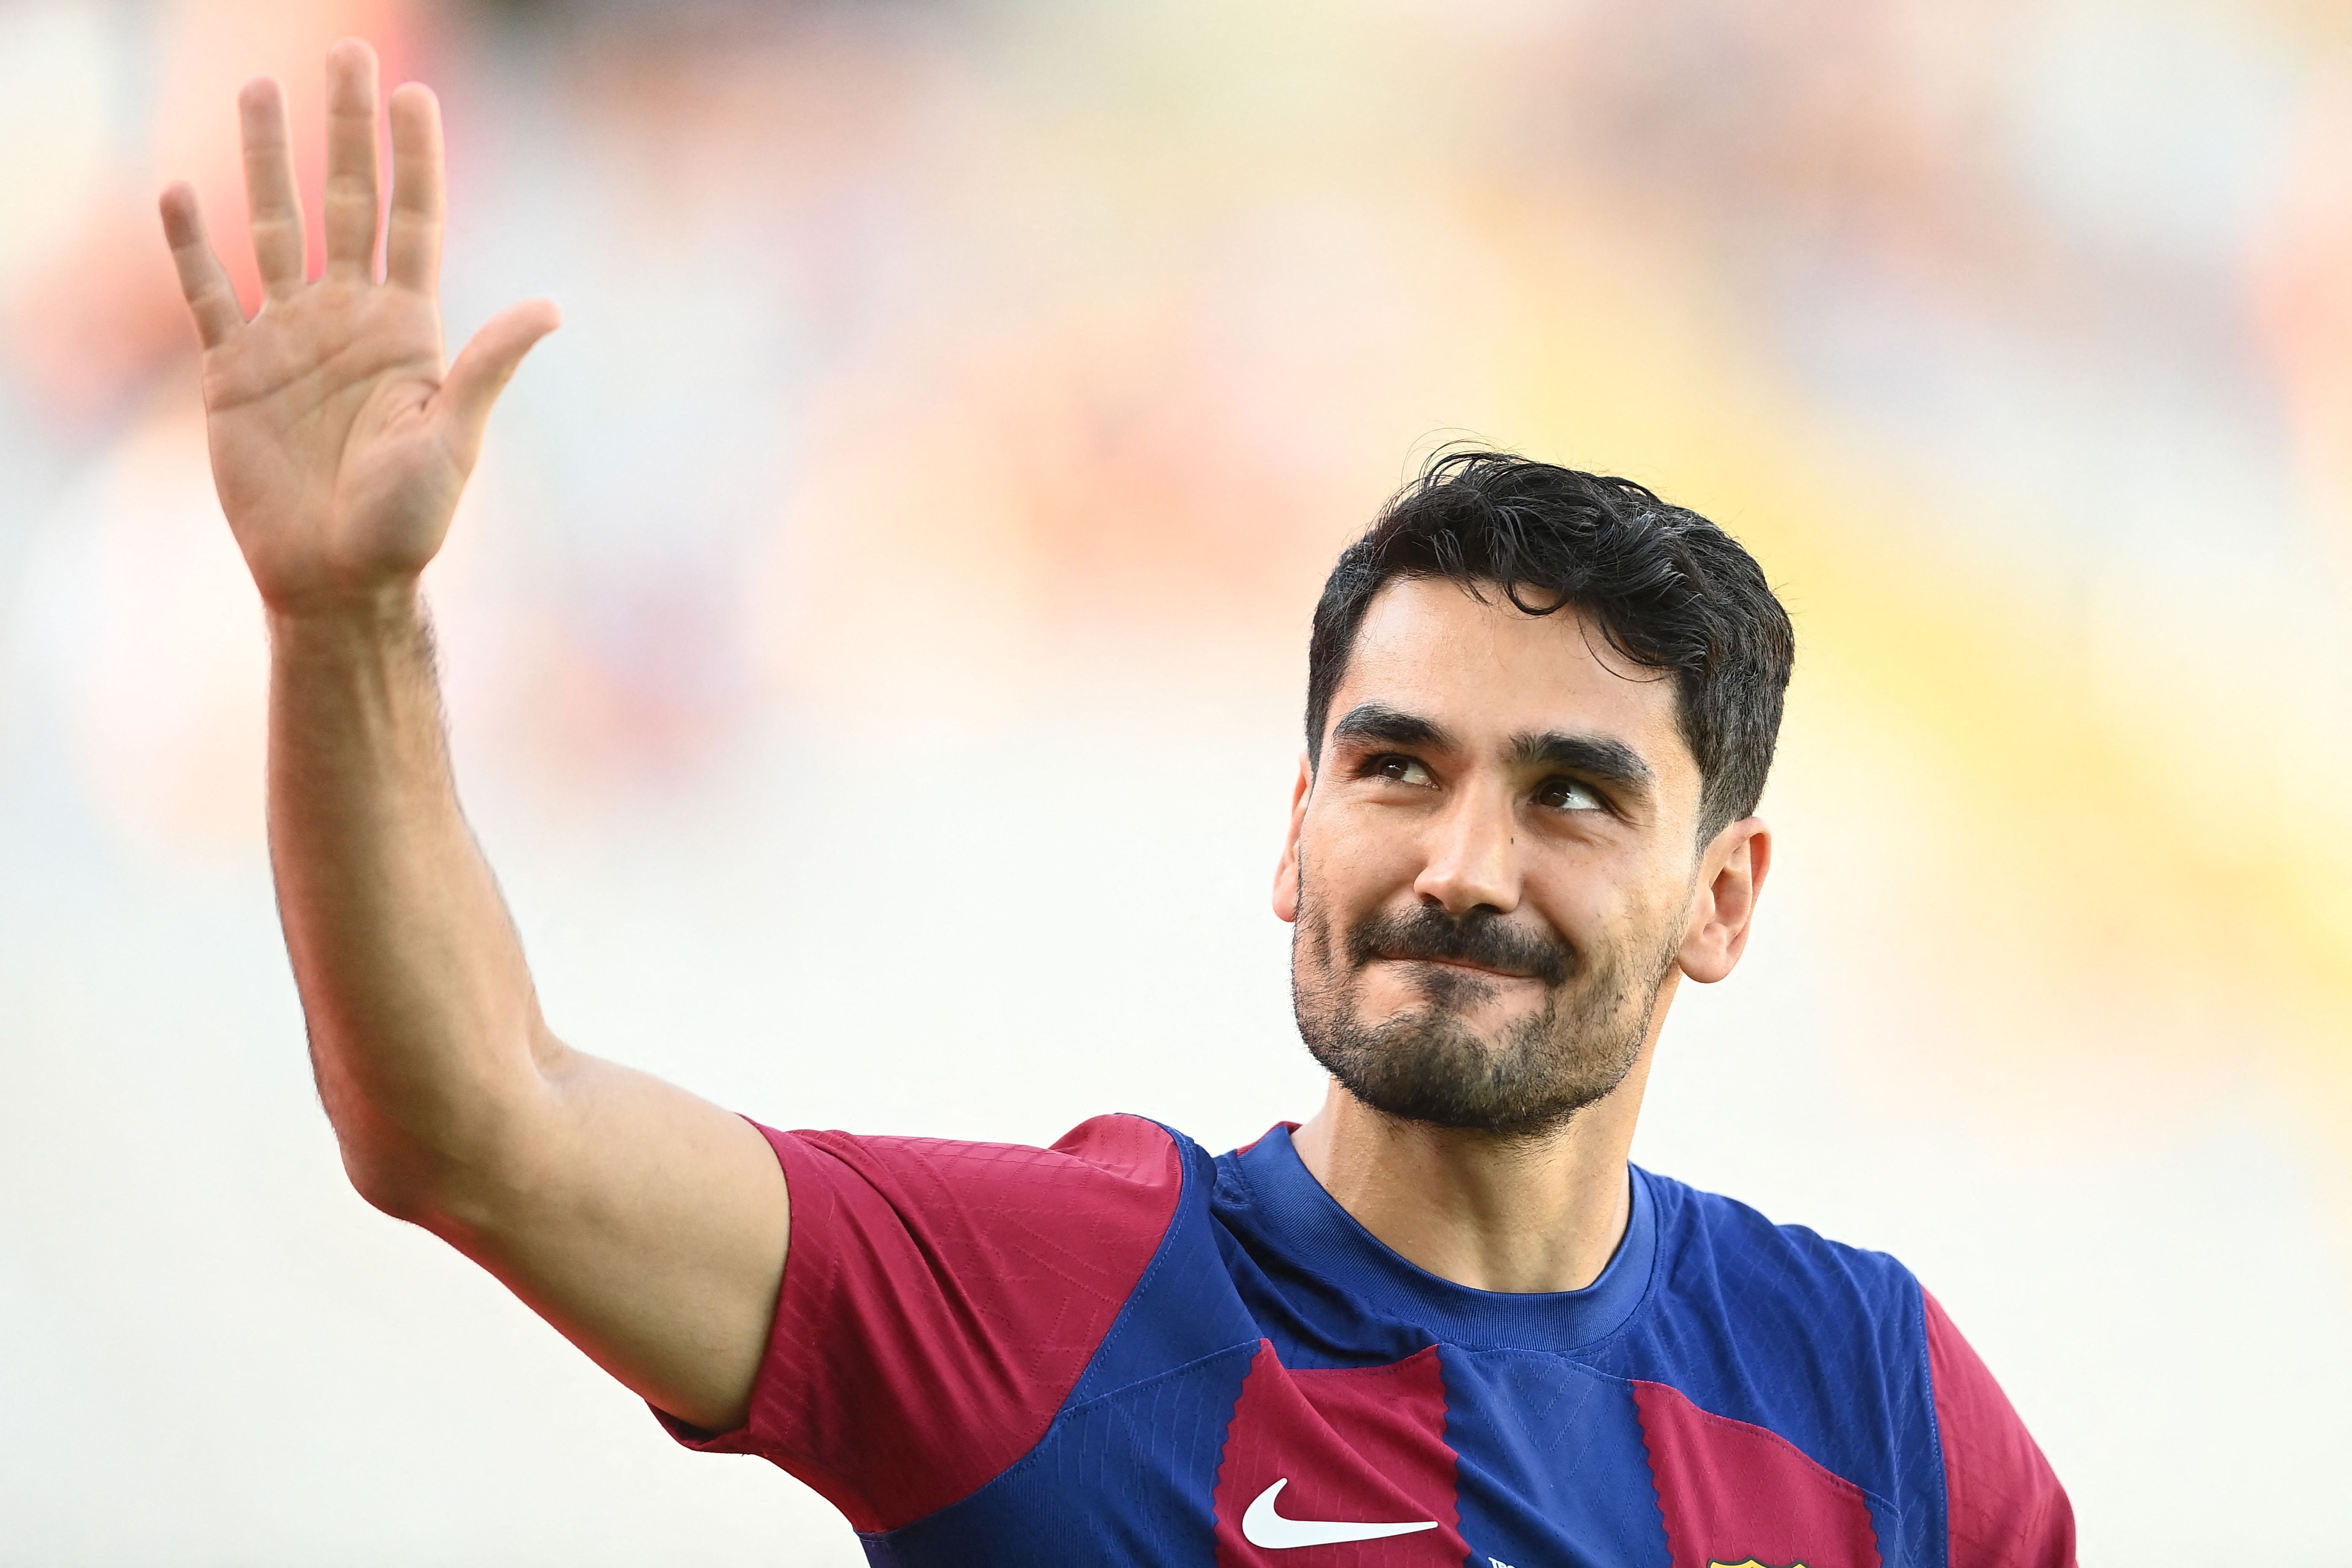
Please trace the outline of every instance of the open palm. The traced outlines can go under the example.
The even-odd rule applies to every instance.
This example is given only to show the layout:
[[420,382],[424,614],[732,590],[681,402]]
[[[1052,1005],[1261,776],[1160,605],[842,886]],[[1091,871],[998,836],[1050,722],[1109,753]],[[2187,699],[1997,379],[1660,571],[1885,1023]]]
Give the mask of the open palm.
[[379,222],[376,59],[365,44],[348,40],[330,52],[325,268],[308,281],[303,220],[294,183],[283,93],[273,80],[249,83],[239,100],[253,244],[266,293],[260,310],[247,321],[206,235],[193,191],[175,184],[162,198],[165,232],[204,349],[203,379],[212,465],[222,506],[266,603],[281,612],[362,604],[387,591],[405,591],[441,545],[496,398],[530,347],[558,323],[554,307],[538,300],[494,318],[446,370],[436,292],[443,225],[443,162],[437,106],[429,89],[411,83],[393,94],[394,185],[382,281],[374,276]]

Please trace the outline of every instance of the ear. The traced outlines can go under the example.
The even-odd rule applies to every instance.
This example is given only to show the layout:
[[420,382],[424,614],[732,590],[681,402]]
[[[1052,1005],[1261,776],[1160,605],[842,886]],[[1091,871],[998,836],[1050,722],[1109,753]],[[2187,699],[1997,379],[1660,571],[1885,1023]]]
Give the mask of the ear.
[[1769,828],[1760,818],[1748,817],[1725,828],[1703,856],[1698,887],[1684,943],[1677,956],[1680,970],[1696,982],[1711,984],[1730,975],[1745,949],[1756,904],[1771,862],[1772,841]]
[[1299,845],[1304,816],[1315,777],[1311,760],[1302,752],[1294,792],[1285,847],[1275,875],[1272,902],[1275,914],[1285,922],[1295,923],[1297,917],[1299,898]]

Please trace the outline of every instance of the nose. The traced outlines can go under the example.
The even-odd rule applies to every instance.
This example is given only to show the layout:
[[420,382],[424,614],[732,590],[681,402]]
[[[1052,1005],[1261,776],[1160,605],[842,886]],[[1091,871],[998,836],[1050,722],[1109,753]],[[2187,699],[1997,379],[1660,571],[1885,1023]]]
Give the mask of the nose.
[[1517,849],[1516,821],[1508,800],[1487,797],[1483,791],[1464,790],[1433,823],[1428,860],[1413,885],[1416,894],[1458,916],[1484,905],[1505,915],[1515,910],[1520,899],[1522,876]]

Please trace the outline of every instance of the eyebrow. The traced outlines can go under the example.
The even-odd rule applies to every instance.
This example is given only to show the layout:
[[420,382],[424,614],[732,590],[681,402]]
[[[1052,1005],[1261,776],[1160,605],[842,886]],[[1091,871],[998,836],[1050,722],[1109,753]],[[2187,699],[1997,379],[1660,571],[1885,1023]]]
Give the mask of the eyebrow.
[[1515,736],[1510,746],[1513,761],[1522,768],[1550,768],[1576,773],[1630,792],[1653,793],[1656,783],[1654,770],[1632,747],[1613,738],[1554,731]]
[[1445,727],[1433,720],[1375,702],[1366,702],[1353,708],[1333,727],[1332,740],[1445,751],[1456,749],[1456,739]]

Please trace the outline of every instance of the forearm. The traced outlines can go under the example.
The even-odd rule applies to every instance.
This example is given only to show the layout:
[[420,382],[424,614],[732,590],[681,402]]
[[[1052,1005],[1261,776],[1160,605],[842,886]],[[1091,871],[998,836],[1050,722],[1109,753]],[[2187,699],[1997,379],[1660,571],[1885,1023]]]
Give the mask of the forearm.
[[731,1426],[742,1418],[776,1299],[786,1231],[785,1196],[773,1153],[750,1124],[657,1080],[568,1051],[546,1030],[514,926],[457,805],[446,749],[427,621],[412,595],[378,612],[273,618],[268,819],[281,913],[306,1015],[317,1079],[354,1186],[376,1207],[433,1229],[492,1270],[591,1355],[662,1407],[703,1425]]
[[282,920],[306,1018],[317,1082],[354,1182],[373,1203],[416,1218],[436,1201],[436,1189],[467,1176],[495,1181],[498,1155],[515,1143],[513,1124],[547,1092],[540,1067],[559,1047],[547,1036],[519,941],[492,877],[458,808],[449,765],[428,622],[420,601],[405,592],[362,610],[273,615],[268,781],[270,843]]

